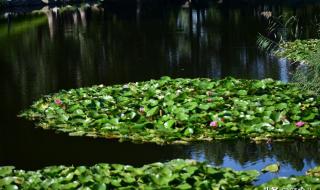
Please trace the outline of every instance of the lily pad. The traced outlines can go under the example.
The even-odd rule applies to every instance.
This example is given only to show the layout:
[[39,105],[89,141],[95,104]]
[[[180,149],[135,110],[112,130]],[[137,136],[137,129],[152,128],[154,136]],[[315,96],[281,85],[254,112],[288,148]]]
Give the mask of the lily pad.
[[[137,143],[150,142],[165,144],[206,140],[238,138],[265,139],[273,138],[277,140],[283,140],[295,138],[311,139],[320,137],[319,128],[320,116],[319,112],[320,104],[320,99],[302,91],[293,84],[268,79],[260,80],[240,80],[229,77],[221,80],[216,80],[204,78],[189,79],[183,78],[172,79],[168,77],[164,77],[158,80],[153,80],[122,85],[104,86],[97,86],[68,90],[45,96],[33,103],[30,108],[22,112],[19,116],[31,120],[35,121],[36,125],[45,129],[51,129],[61,132],[67,133],[72,136],[82,136],[118,139],[122,141],[131,141]],[[304,123],[297,127],[296,123]]]
[[[257,170],[237,171],[230,168],[223,168],[211,166],[204,162],[198,162],[194,160],[187,160],[177,159],[162,163],[158,162],[145,165],[141,167],[135,167],[128,165],[100,163],[93,166],[51,166],[35,171],[16,170],[10,167],[4,167],[0,167],[0,171],[6,171],[10,168],[10,172],[5,172],[0,179],[0,189],[5,189],[13,190],[18,189],[22,190],[37,189],[95,189],[99,190],[114,189],[182,189],[234,189],[257,190],[262,190],[268,187],[276,187],[280,189],[294,188],[315,189],[319,189],[320,185],[320,179],[318,175],[319,167],[309,170],[305,176],[296,176],[275,178],[261,185],[255,186],[254,182],[260,174]],[[276,171],[271,166],[268,170]]]
[[320,177],[320,166],[316,167],[307,171],[306,174],[306,175],[311,176]]
[[267,166],[260,171],[265,172],[270,172],[274,173],[279,172],[280,168],[280,164],[278,163],[274,163],[276,164],[272,164]]
[[[126,165],[114,164],[98,164],[90,167],[82,166],[75,167],[71,166],[51,166],[44,169],[35,171],[13,170],[10,172],[6,172],[0,180],[0,189],[19,189],[23,190],[32,189],[96,189],[98,190],[113,189],[198,189],[202,187],[205,180],[207,187],[218,186],[222,186],[226,189],[242,189],[251,187],[253,182],[259,174],[255,171],[235,171],[231,169],[214,167],[201,162],[197,162],[193,160],[184,160],[178,159],[165,163],[154,163],[138,167],[134,167]],[[7,167],[0,167],[0,171],[7,170]],[[221,178],[216,178],[217,175],[221,175]]]

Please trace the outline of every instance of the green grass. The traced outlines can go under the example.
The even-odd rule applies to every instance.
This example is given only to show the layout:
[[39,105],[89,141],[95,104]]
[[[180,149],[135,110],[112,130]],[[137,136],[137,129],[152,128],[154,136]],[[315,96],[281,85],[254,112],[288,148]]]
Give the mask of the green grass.
[[315,52],[310,53],[310,55],[306,57],[305,61],[309,64],[304,65],[300,65],[296,70],[293,76],[293,80],[298,84],[299,88],[300,88],[305,91],[309,91],[313,93],[317,96],[319,96],[320,94],[320,46],[318,45]]

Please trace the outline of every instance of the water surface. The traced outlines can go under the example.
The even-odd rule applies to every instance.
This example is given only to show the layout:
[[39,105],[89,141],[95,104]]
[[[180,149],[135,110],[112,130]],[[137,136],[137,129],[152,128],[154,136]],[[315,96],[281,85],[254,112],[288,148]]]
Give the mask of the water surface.
[[266,33],[267,20],[261,15],[261,11],[271,11],[275,16],[283,14],[301,16],[300,26],[303,30],[302,36],[306,38],[315,36],[314,26],[308,24],[308,20],[313,19],[319,12],[319,5],[299,4],[283,4],[279,5],[258,3],[246,4],[233,4],[228,1],[221,3],[206,1],[188,7],[184,2],[169,3],[162,1],[147,2],[137,1],[141,3],[121,4],[108,2],[99,6],[77,6],[71,10],[52,8],[45,14],[32,15],[24,13],[33,9],[12,9],[0,14],[0,67],[1,101],[0,116],[1,120],[0,131],[0,165],[12,165],[22,169],[37,169],[45,166],[62,164],[69,165],[90,165],[100,162],[131,164],[138,166],[152,162],[181,158],[196,159],[218,166],[231,167],[238,170],[249,169],[260,169],[271,163],[280,162],[282,168],[279,174],[264,174],[257,183],[263,182],[277,176],[302,175],[308,169],[320,164],[319,142],[295,142],[264,144],[257,144],[246,141],[229,141],[183,145],[160,146],[152,144],[144,144],[120,143],[108,140],[74,137],[34,128],[32,123],[15,117],[19,112],[27,107],[40,96],[64,89],[83,87],[98,84],[108,85],[153,79],[166,75],[173,77],[206,77],[219,79],[228,76],[252,79],[272,78],[286,82],[290,80],[290,65],[284,60],[280,60],[259,51],[256,44],[257,33]]

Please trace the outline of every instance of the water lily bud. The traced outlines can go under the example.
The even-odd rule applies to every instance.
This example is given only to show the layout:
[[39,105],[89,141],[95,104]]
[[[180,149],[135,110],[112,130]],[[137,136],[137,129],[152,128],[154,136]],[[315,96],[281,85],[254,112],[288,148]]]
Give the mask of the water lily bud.
[[211,123],[210,121],[210,126],[213,127],[218,127],[218,122],[216,121],[212,121]]
[[304,126],[305,122],[301,121],[295,123],[296,127],[300,127]]
[[54,100],[55,104],[60,105],[62,105],[62,101],[60,99],[56,99]]

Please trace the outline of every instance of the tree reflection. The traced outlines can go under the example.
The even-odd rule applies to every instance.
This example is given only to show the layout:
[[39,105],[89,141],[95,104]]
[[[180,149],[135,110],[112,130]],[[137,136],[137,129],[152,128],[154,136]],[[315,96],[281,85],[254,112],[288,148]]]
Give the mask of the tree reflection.
[[[15,85],[20,87],[20,93],[33,93],[29,98],[35,98],[42,94],[54,91],[62,87],[67,88],[103,83],[107,84],[150,79],[166,75],[177,77],[210,77],[219,78],[230,76],[245,78],[262,78],[271,77],[277,79],[287,78],[288,73],[283,71],[285,66],[277,60],[262,54],[256,49],[256,33],[264,30],[264,24],[259,13],[263,9],[258,7],[227,7],[223,6],[195,7],[191,4],[189,8],[184,8],[172,6],[168,7],[164,5],[153,7],[139,0],[137,6],[119,7],[110,5],[105,7],[92,6],[94,7],[83,6],[66,11],[62,8],[51,8],[46,13],[47,21],[29,28],[22,28],[20,33],[9,33],[0,37],[1,44],[8,44],[1,47],[1,55],[8,71],[6,79],[9,84],[15,81]],[[12,28],[21,28],[22,24],[13,20],[10,24]],[[278,14],[284,12],[291,15],[292,9],[276,9]],[[295,12],[301,14],[312,11],[309,7]],[[0,32],[8,29],[8,25],[2,25]],[[27,20],[28,25],[36,19]],[[27,86],[33,86],[34,90],[30,90]]]

